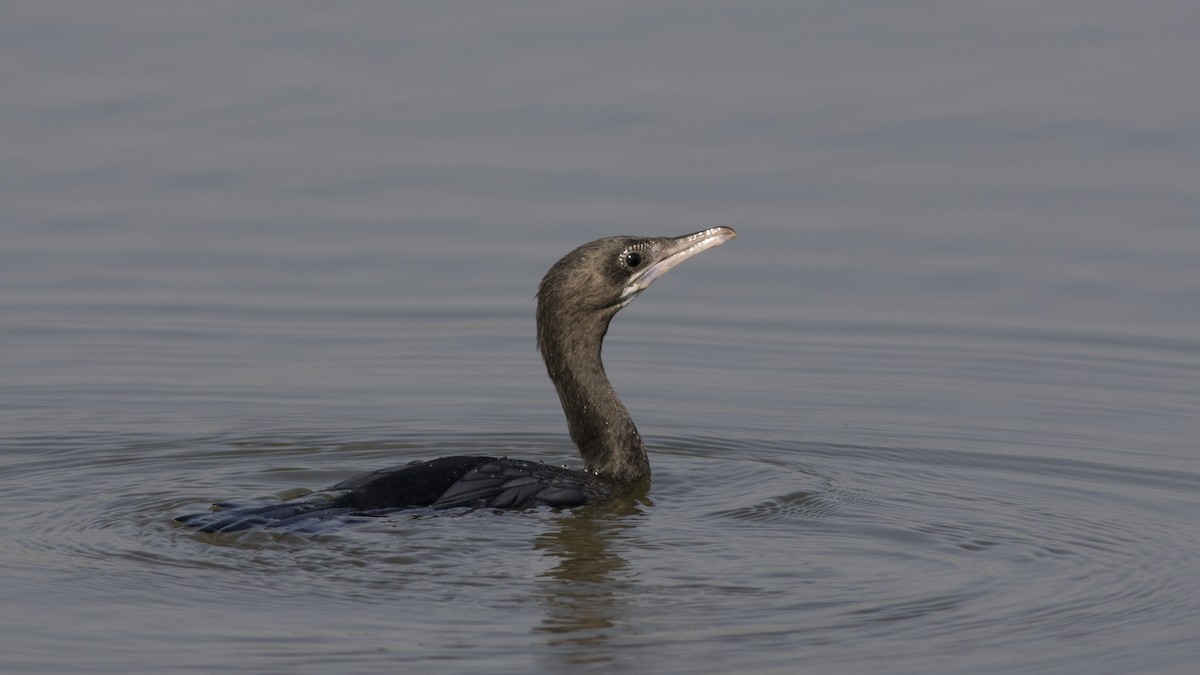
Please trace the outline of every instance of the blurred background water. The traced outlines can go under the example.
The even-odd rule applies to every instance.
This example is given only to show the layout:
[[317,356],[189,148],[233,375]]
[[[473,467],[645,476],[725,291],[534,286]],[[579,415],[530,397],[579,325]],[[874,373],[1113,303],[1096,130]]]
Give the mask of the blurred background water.
[[[1200,7],[1191,2],[701,2],[197,3],[121,0],[104,3],[7,3],[0,13],[0,665],[7,672],[519,671],[740,672],[1190,672],[1200,653],[1200,466],[1200,188]],[[647,499],[562,512],[394,517],[312,538],[263,532],[209,538],[177,527],[170,519],[218,500],[286,498],[380,466],[464,451],[577,462],[533,341],[533,293],[544,270],[574,245],[610,234],[674,235],[718,225],[737,227],[739,239],[680,267],[615,319],[604,354],[610,374],[650,445],[655,481]]]

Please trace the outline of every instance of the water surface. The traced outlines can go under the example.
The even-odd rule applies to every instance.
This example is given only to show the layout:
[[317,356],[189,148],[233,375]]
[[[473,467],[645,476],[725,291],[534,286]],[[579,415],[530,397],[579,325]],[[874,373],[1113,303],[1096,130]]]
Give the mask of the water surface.
[[[941,672],[1192,672],[1200,614],[1200,422],[1200,240],[1195,69],[1200,13],[1191,3],[747,3],[519,2],[394,5],[128,2],[7,8],[1,23],[0,382],[0,664],[6,672],[318,671]],[[736,227],[740,238],[679,267],[614,320],[604,357],[650,448],[655,480],[647,495],[567,512],[404,514],[312,536],[260,531],[210,537],[181,528],[171,518],[222,500],[289,499],[371,469],[444,454],[483,453],[578,463],[533,342],[533,293],[543,271],[572,246],[609,234],[675,235],[719,225]]]

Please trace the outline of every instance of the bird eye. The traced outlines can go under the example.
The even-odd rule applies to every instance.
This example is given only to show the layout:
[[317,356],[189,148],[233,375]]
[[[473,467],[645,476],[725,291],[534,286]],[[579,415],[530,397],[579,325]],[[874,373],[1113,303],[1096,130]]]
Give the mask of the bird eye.
[[630,268],[637,268],[641,263],[641,257],[639,253],[631,251],[626,254],[625,259],[626,265]]

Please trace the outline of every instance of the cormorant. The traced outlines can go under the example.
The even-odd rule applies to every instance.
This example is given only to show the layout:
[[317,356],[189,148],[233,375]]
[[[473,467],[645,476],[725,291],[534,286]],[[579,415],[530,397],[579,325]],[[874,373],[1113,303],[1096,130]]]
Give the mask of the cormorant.
[[484,456],[452,456],[387,468],[349,478],[328,489],[343,493],[327,501],[298,500],[265,506],[247,505],[182,516],[175,519],[205,532],[228,532],[263,526],[287,528],[329,518],[378,515],[406,508],[448,508],[455,507],[521,509],[539,506],[570,507],[605,498],[649,475],[646,449],[630,415],[611,386],[601,360],[602,342],[612,317],[672,267],[700,252],[719,245],[737,236],[733,228],[717,227],[678,237],[643,238],[623,236],[598,239],[573,250],[556,263],[541,280],[537,296],[537,344],[560,399],[571,436],[586,466],[580,471],[532,461]]

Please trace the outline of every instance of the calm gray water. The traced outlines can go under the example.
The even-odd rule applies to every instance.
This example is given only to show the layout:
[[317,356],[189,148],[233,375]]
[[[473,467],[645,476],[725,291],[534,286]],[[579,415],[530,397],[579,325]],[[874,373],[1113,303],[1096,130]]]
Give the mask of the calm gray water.
[[[1197,2],[693,2],[205,3],[119,0],[105,3],[8,3],[0,13],[0,670],[7,672],[453,672],[1191,673],[1200,654],[1200,12]],[[555,396],[533,346],[533,293],[544,270],[573,246],[607,234],[680,234],[716,225],[737,227],[740,238],[681,266],[615,319],[604,358],[650,446],[655,480],[647,498],[563,512],[395,516],[313,537],[258,531],[204,537],[171,521],[219,500],[289,499],[363,471],[449,453],[490,453],[576,463]]]

